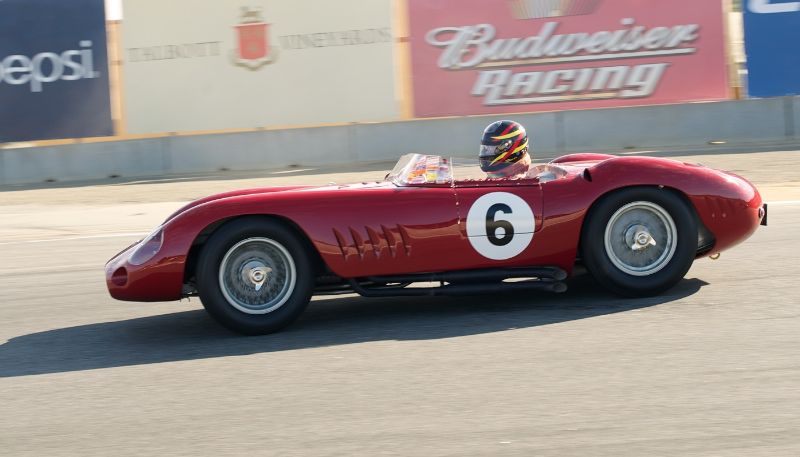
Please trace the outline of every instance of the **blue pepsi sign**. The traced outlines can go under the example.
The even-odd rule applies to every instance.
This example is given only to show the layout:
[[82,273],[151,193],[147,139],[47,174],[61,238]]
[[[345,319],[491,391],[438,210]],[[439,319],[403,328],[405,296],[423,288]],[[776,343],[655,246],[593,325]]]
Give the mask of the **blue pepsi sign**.
[[800,94],[800,53],[797,48],[800,41],[800,0],[743,0],[745,37],[745,46],[747,55],[748,77],[748,89],[751,96],[764,97]]
[[112,135],[113,131],[111,118],[104,0],[0,0],[0,142]]

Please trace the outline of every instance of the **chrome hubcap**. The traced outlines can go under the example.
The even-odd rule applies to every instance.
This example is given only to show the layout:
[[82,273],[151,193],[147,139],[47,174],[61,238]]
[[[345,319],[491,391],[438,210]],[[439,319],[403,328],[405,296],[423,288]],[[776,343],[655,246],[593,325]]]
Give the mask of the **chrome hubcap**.
[[273,270],[260,261],[255,260],[247,263],[242,270],[242,276],[245,283],[249,281],[256,291],[260,291],[260,290],[267,279],[267,275]]
[[292,257],[282,245],[271,239],[258,237],[246,239],[232,246],[224,256],[219,268],[219,281],[223,295],[231,306],[247,314],[267,314],[281,307],[290,297],[296,282],[296,269]]
[[646,226],[640,225],[631,226],[626,232],[625,237],[625,244],[629,246],[632,250],[637,251],[653,246],[657,245],[656,241],[655,241]]
[[606,252],[610,261],[619,269],[628,274],[636,276],[645,276],[654,274],[668,265],[674,255],[677,245],[677,230],[673,219],[665,209],[658,205],[651,202],[638,201],[623,206],[612,215],[606,227],[604,239]]

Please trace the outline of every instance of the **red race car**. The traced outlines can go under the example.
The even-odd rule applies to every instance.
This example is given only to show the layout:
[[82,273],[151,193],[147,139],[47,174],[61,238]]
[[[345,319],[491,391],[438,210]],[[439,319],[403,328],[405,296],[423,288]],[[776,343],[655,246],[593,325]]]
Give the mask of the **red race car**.
[[350,185],[275,187],[234,191],[200,199],[179,209],[149,235],[112,258],[105,267],[108,289],[115,299],[134,301],[168,301],[198,295],[207,311],[227,328],[246,334],[265,334],[285,327],[301,314],[313,294],[358,293],[366,297],[470,294],[501,290],[516,291],[539,290],[562,292],[576,262],[582,263],[598,282],[616,293],[629,296],[653,295],[672,287],[685,275],[695,258],[713,255],[740,243],[766,222],[767,208],[754,186],[739,176],[698,165],[660,158],[573,154],[533,168],[521,178],[491,179],[476,174],[476,167],[438,156],[411,154],[403,156],[383,181]]

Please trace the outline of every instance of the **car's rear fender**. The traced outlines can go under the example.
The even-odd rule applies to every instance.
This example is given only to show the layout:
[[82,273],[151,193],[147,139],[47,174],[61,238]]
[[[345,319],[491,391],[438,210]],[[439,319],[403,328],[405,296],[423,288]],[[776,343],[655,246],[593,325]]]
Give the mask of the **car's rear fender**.
[[[581,223],[581,233],[583,233],[584,228],[594,209],[605,199],[616,193],[626,189],[637,188],[643,188],[660,189],[666,192],[670,192],[679,198],[686,204],[695,220],[698,230],[698,243],[697,256],[705,255],[713,246],[715,242],[714,236],[707,228],[698,214],[697,208],[689,197],[683,192],[677,188],[660,185],[637,185],[633,186],[625,186],[617,187],[604,193],[594,200],[587,210]],[[581,246],[579,245],[578,253],[581,253]]]
[[594,186],[595,198],[588,204],[589,209],[609,193],[632,186],[653,186],[674,191],[692,208],[698,223],[698,256],[717,253],[742,241],[752,234],[760,221],[758,214],[762,204],[760,196],[754,186],[742,178],[728,173],[698,165],[660,158],[638,157],[619,157],[604,161],[586,169],[581,179],[587,183],[587,192]]
[[[625,164],[629,171],[620,174],[616,167],[609,168],[597,166],[619,159],[610,159],[588,168],[583,172],[568,179],[549,182],[543,185],[545,208],[545,223],[540,239],[544,239],[546,234],[553,245],[572,246],[570,251],[563,251],[562,255],[574,259],[580,257],[580,249],[579,245],[583,228],[594,207],[604,198],[623,189],[640,186],[659,188],[678,194],[692,209],[696,214],[696,209],[689,197],[683,190],[673,184],[684,178],[677,176],[663,176],[647,171],[638,174],[640,168],[638,164]],[[701,228],[699,238],[708,239],[708,232]],[[698,219],[698,227],[703,227],[702,220]]]

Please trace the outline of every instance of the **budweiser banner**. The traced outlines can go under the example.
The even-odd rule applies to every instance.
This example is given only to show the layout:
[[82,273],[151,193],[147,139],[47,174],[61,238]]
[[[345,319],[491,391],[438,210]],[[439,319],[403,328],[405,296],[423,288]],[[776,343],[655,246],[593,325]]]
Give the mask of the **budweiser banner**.
[[702,0],[643,1],[639,0],[408,0],[415,116],[422,117],[593,108],[725,99],[729,97],[724,36],[722,0]]
[[125,104],[127,131],[133,133],[210,130],[367,121],[396,120],[399,116],[400,107],[395,92],[394,44],[391,0],[338,0],[334,2],[311,0],[133,0],[125,2],[123,27]]

